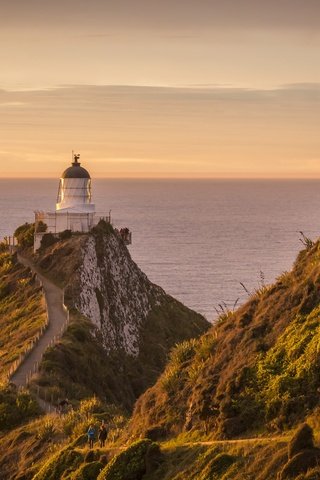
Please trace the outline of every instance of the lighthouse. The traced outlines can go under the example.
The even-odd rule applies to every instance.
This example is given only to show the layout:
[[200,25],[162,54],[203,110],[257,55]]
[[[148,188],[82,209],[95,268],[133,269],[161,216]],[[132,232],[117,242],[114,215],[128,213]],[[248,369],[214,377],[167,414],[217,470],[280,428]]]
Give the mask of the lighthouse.
[[[89,173],[86,169],[82,167],[79,161],[80,154],[72,154],[72,164],[62,174],[60,178],[57,197],[56,208],[54,212],[35,211],[35,228],[34,249],[35,251],[40,247],[42,238],[45,233],[51,233],[58,236],[62,232],[66,230],[73,232],[85,233],[90,231],[92,227],[96,225],[101,218],[109,222],[111,221],[110,216],[96,218],[95,205],[92,201],[91,184],[91,178]],[[45,224],[45,232],[44,229],[43,224]]]
[[78,154],[73,156],[73,161],[70,167],[67,168],[63,173],[60,179],[56,206],[56,210],[59,214],[67,212],[88,213],[95,213],[95,206],[92,202],[91,187],[91,178],[89,173],[86,169],[82,167],[79,161],[80,155]]

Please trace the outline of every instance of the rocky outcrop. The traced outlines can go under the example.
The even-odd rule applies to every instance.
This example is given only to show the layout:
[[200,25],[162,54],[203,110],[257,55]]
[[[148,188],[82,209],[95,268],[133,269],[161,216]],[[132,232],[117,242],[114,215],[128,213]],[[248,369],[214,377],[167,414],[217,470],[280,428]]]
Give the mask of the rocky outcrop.
[[127,249],[123,243],[116,235],[100,236],[93,236],[88,237],[81,250],[82,262],[77,273],[78,288],[73,291],[73,304],[81,313],[91,320],[102,333],[104,344],[108,351],[115,349],[120,349],[131,355],[139,355],[139,349],[140,329],[155,305],[159,306],[165,298],[165,292],[159,287],[151,283],[132,260]]

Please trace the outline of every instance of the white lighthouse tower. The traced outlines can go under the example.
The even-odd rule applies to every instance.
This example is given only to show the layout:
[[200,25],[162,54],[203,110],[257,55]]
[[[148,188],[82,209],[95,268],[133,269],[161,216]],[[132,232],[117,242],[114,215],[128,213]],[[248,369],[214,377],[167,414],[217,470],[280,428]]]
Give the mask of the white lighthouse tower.
[[[86,169],[82,167],[79,161],[80,155],[73,155],[72,164],[62,174],[60,179],[56,207],[55,212],[51,212],[35,211],[35,232],[34,251],[40,247],[42,237],[46,233],[58,234],[66,230],[73,232],[87,232],[99,221],[100,217],[96,219],[95,206],[92,202],[91,187],[91,178],[89,173]],[[41,222],[46,225],[45,233],[40,229]],[[110,217],[102,217],[110,223]]]
[[71,166],[64,171],[60,179],[60,181],[56,206],[56,211],[60,213],[70,212],[83,213],[95,213],[95,205],[90,201],[92,200],[91,193],[91,178],[89,172],[80,165],[79,161],[80,155],[73,155],[73,161]]

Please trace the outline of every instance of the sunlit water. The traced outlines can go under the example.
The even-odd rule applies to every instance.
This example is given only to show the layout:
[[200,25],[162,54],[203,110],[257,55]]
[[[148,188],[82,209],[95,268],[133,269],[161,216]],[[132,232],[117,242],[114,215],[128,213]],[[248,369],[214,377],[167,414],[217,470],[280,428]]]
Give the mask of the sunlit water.
[[[211,321],[216,315],[215,308],[224,301],[230,308],[239,297],[241,303],[247,296],[240,282],[250,291],[258,286],[262,270],[266,282],[270,282],[285,270],[290,269],[297,253],[302,246],[299,240],[299,230],[313,238],[320,236],[320,181],[251,181],[99,180],[93,182],[93,193],[98,212],[106,215],[111,208],[114,225],[127,226],[133,231],[133,244],[130,248],[132,257],[151,280],[160,285],[168,292],[190,307],[204,314]],[[57,192],[58,180],[0,180],[1,195],[0,202],[0,237],[11,234],[16,227],[22,223],[33,220],[33,211],[37,209],[53,210]]]

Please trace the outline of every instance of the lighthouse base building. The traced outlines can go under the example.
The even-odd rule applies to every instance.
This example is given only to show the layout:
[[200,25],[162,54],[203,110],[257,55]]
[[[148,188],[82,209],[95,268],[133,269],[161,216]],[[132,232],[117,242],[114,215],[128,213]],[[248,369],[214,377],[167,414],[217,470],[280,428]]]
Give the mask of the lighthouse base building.
[[[55,213],[51,212],[35,211],[35,225],[34,248],[35,252],[41,245],[42,236],[47,233],[58,234],[66,230],[73,232],[88,232],[102,219],[111,222],[110,214],[105,217],[97,216],[95,210],[95,205],[92,201],[91,188],[91,178],[87,170],[83,168],[79,162],[79,155],[73,155],[73,161],[71,166],[64,171],[60,179]],[[43,223],[46,227],[44,232]],[[128,241],[125,243],[132,243]]]

